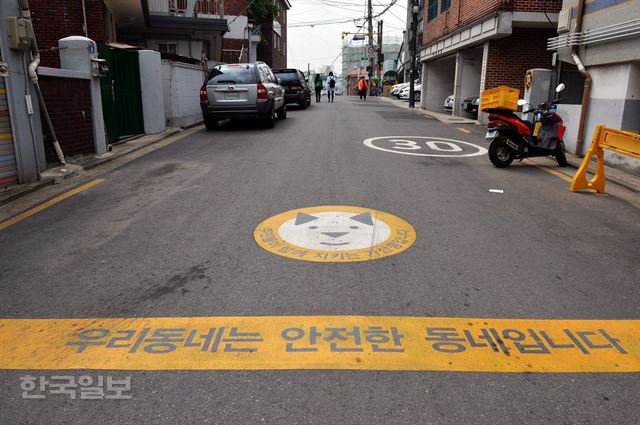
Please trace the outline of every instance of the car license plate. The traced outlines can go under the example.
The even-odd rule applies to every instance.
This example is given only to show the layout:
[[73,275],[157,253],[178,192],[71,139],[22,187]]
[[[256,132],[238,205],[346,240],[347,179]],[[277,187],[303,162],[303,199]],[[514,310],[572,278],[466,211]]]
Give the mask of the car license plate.
[[225,93],[225,99],[228,100],[238,100],[239,98],[239,93],[235,92],[229,92]]
[[487,139],[492,139],[496,137],[497,133],[497,131],[495,130],[488,130],[485,137]]

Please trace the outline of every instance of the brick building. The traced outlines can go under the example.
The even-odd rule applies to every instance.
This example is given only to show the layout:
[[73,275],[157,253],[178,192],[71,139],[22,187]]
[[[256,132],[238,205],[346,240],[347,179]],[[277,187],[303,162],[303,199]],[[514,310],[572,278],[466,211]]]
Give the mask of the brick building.
[[261,29],[261,35],[264,41],[258,45],[257,52],[257,60],[265,62],[272,68],[287,68],[287,12],[291,7],[289,0],[274,0],[274,4],[278,5],[279,11],[277,17],[271,22],[258,22]]
[[[30,0],[29,5],[31,12],[33,25],[41,57],[40,67],[60,68],[58,40],[70,36],[86,36],[99,43],[105,43],[112,40],[114,29],[110,16],[102,0],[84,0],[84,14],[82,0],[51,1],[47,0]],[[90,89],[90,81],[85,79],[63,78],[40,73],[40,84],[55,131],[65,155],[69,157],[77,155],[95,153],[93,114]],[[57,158],[50,141],[51,136],[46,126],[42,126],[47,163],[56,163]]]
[[422,69],[423,95],[421,101],[421,107],[435,111],[442,111],[445,98],[452,94],[455,98],[453,115],[464,116],[468,114],[461,109],[461,101],[468,97],[479,95],[483,90],[502,85],[512,86],[524,91],[524,77],[527,69],[551,67],[552,53],[546,50],[547,39],[555,34],[559,11],[563,3],[559,0],[426,0],[423,14],[424,28],[420,58]]

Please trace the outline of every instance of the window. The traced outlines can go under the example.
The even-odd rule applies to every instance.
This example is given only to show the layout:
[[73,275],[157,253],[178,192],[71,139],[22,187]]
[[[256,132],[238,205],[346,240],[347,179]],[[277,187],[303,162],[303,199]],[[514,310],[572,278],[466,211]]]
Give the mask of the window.
[[443,13],[448,10],[449,10],[451,2],[451,0],[442,0],[441,5],[441,13]]
[[162,53],[173,54],[177,54],[177,43],[175,42],[158,42],[157,44],[158,50]]
[[438,0],[428,0],[428,21],[432,20],[437,16],[438,12]]

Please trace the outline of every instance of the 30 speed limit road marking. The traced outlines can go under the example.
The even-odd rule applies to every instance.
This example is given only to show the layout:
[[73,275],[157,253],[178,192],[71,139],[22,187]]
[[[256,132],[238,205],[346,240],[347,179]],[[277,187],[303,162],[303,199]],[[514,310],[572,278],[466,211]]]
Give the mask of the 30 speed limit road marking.
[[408,155],[431,157],[454,157],[459,158],[485,155],[488,151],[484,147],[476,145],[472,143],[458,140],[435,137],[419,136],[385,136],[383,137],[376,137],[367,139],[363,141],[364,145],[370,148],[386,152]]

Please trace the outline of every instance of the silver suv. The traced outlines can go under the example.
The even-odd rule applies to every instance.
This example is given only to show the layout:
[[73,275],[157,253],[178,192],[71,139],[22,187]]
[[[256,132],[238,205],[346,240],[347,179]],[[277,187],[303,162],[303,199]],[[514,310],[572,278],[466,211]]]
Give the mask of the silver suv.
[[253,63],[227,64],[216,66],[210,71],[206,81],[200,89],[200,101],[204,122],[207,129],[215,129],[221,119],[259,119],[267,128],[273,128],[276,118],[286,119],[285,91],[269,67],[264,62],[255,62]]

